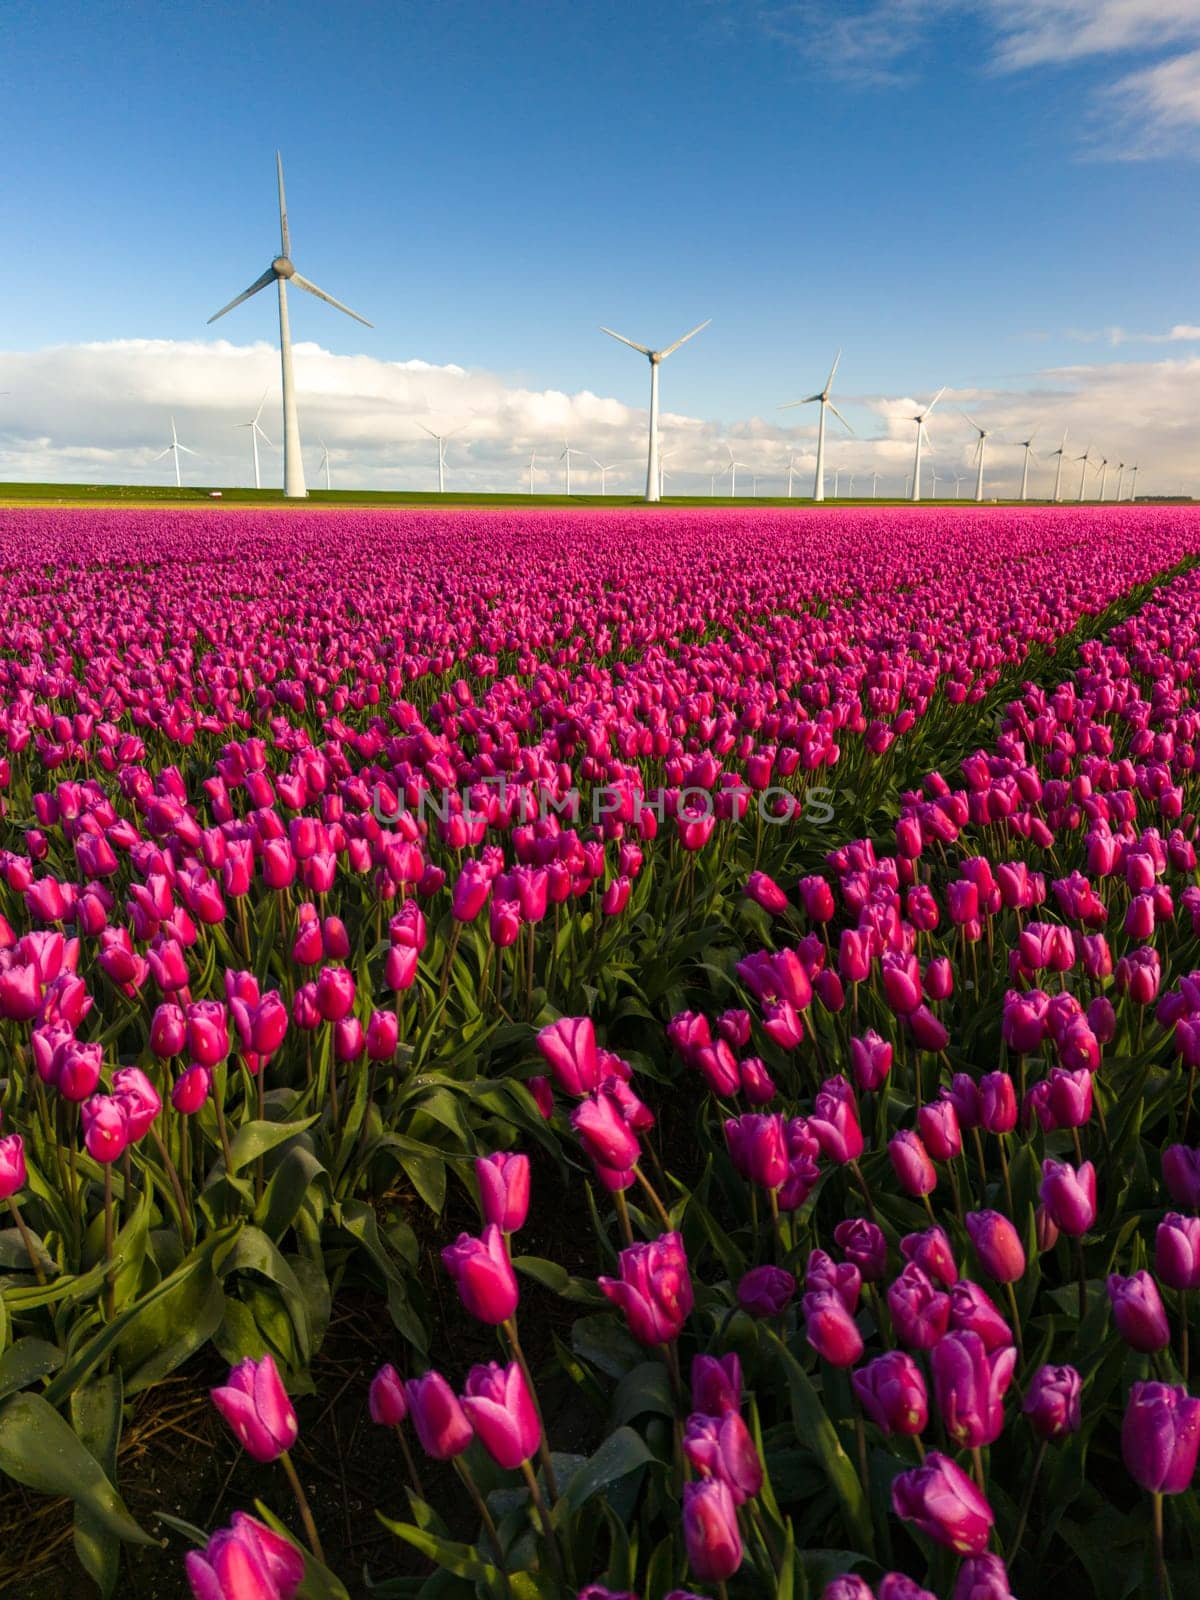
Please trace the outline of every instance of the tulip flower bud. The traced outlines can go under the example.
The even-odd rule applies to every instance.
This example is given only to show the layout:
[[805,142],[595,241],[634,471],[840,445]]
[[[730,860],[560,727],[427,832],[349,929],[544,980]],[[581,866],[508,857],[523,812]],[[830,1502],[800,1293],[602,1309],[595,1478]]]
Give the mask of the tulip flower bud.
[[517,1308],[519,1292],[502,1231],[496,1224],[488,1224],[479,1239],[461,1233],[454,1244],[441,1251],[443,1264],[455,1282],[464,1306],[469,1313],[484,1323],[498,1325],[508,1320]]
[[1143,1269],[1128,1277],[1112,1273],[1107,1280],[1107,1288],[1117,1329],[1124,1340],[1134,1349],[1144,1353],[1153,1353],[1166,1347],[1170,1339],[1170,1328],[1158,1288],[1150,1274]]
[[901,1130],[888,1142],[888,1153],[896,1176],[902,1188],[910,1195],[918,1197],[931,1193],[937,1186],[937,1172],[919,1135],[911,1130]]
[[1015,1600],[1011,1590],[1005,1563],[1000,1556],[989,1552],[967,1558],[960,1568],[951,1600]]
[[678,1337],[694,1303],[686,1253],[681,1236],[673,1232],[662,1235],[654,1242],[630,1245],[619,1254],[620,1279],[600,1277],[597,1283],[606,1297],[624,1311],[634,1338],[647,1345],[669,1343]]
[[961,1151],[962,1145],[956,1110],[952,1102],[947,1099],[923,1105],[918,1112],[918,1125],[922,1141],[927,1151],[935,1160],[950,1161],[957,1157]]
[[851,1367],[863,1353],[863,1340],[852,1315],[839,1295],[830,1289],[805,1294],[802,1302],[808,1341],[823,1359],[836,1367]]
[[914,1262],[910,1262],[887,1290],[887,1304],[898,1339],[912,1349],[930,1349],[945,1333],[949,1324],[951,1305],[949,1295],[937,1291],[925,1272]]
[[920,1435],[929,1421],[926,1385],[920,1368],[911,1356],[901,1351],[887,1351],[852,1373],[852,1385],[865,1413],[886,1434]]
[[1056,1226],[1071,1237],[1081,1237],[1091,1227],[1096,1215],[1096,1192],[1095,1169],[1091,1162],[1084,1163],[1077,1171],[1068,1164],[1048,1159],[1043,1162],[1043,1180],[1041,1186],[1041,1199],[1047,1213]]
[[781,1315],[794,1296],[796,1289],[796,1281],[793,1275],[785,1270],[770,1265],[749,1270],[740,1280],[737,1287],[738,1305],[751,1316],[765,1318]]
[[874,1223],[862,1218],[846,1218],[837,1224],[834,1231],[834,1240],[847,1259],[857,1267],[864,1282],[881,1281],[887,1270],[887,1242],[882,1230]]
[[235,1512],[229,1529],[222,1529],[210,1536],[203,1550],[192,1550],[185,1555],[185,1573],[195,1600],[270,1600],[291,1600],[305,1576],[305,1559],[290,1541],[250,1516]]
[[368,1410],[372,1422],[380,1425],[393,1427],[398,1426],[404,1421],[408,1413],[408,1404],[403,1383],[394,1366],[387,1364],[380,1368],[371,1381],[368,1394]]
[[521,1153],[501,1153],[475,1160],[475,1170],[480,1191],[481,1209],[486,1224],[495,1224],[505,1233],[511,1233],[522,1227],[527,1217],[530,1200],[530,1166],[528,1156]]
[[597,1088],[599,1079],[594,1028],[590,1017],[577,1018],[563,1018],[543,1028],[536,1038],[537,1047],[549,1065],[556,1081],[565,1093],[579,1097]]
[[987,1210],[967,1214],[965,1218],[966,1227],[982,1265],[990,1277],[1001,1283],[1015,1282],[1023,1275],[1026,1265],[1025,1252],[1013,1223],[999,1212]]
[[232,1368],[225,1384],[210,1391],[213,1402],[249,1454],[261,1464],[276,1460],[293,1446],[298,1436],[298,1421],[273,1359],[269,1352],[258,1361],[248,1358]]
[[901,1519],[913,1522],[917,1528],[938,1543],[962,1556],[979,1555],[985,1551],[995,1517],[985,1497],[972,1481],[951,1459],[931,1450],[921,1466],[899,1475],[892,1481],[892,1508]]
[[184,1070],[176,1081],[171,1096],[173,1107],[182,1114],[191,1115],[198,1111],[205,1102],[211,1090],[212,1077],[211,1070],[202,1064],[194,1063]]
[[470,1445],[475,1431],[459,1400],[443,1376],[431,1371],[418,1378],[406,1381],[404,1388],[412,1422],[423,1449],[432,1459],[446,1461],[460,1454]]
[[27,1180],[27,1174],[22,1135],[14,1134],[0,1139],[0,1200],[6,1201],[23,1188]]
[[948,1437],[961,1448],[975,1448],[994,1443],[1003,1429],[1003,1398],[1011,1381],[1017,1358],[1016,1347],[1009,1345],[989,1352],[982,1338],[973,1331],[949,1332],[933,1346],[930,1356],[935,1396]]
[[720,1358],[701,1354],[693,1358],[691,1373],[691,1388],[693,1404],[696,1411],[707,1416],[718,1416],[739,1410],[741,1401],[741,1366],[737,1353],[731,1352]]
[[514,1361],[505,1368],[494,1362],[471,1367],[462,1398],[462,1407],[481,1441],[499,1466],[511,1471],[529,1460],[537,1451],[540,1439],[540,1426],[536,1409],[521,1367]]
[[103,1164],[110,1164],[120,1157],[129,1142],[129,1131],[124,1110],[118,1100],[105,1095],[95,1095],[82,1104],[80,1113],[86,1147],[92,1158]]
[[743,1553],[735,1502],[728,1486],[722,1479],[710,1476],[684,1484],[682,1520],[689,1568],[696,1578],[705,1583],[722,1583],[741,1567]]
[[689,1461],[702,1478],[715,1478],[727,1484],[736,1506],[758,1495],[763,1481],[762,1464],[746,1424],[738,1410],[730,1410],[716,1416],[696,1413],[688,1418],[683,1440],[683,1450]]
[[958,1270],[949,1238],[941,1227],[933,1226],[923,1231],[903,1236],[901,1243],[901,1252],[906,1261],[913,1261],[932,1279],[945,1288],[951,1288],[958,1280]]
[[1155,1267],[1159,1278],[1169,1287],[1186,1292],[1200,1287],[1200,1217],[1186,1217],[1178,1213],[1168,1213],[1158,1227],[1156,1233]]
[[1046,1439],[1057,1439],[1079,1430],[1082,1378],[1073,1366],[1045,1365],[1038,1369],[1027,1387],[1022,1407],[1036,1433]]

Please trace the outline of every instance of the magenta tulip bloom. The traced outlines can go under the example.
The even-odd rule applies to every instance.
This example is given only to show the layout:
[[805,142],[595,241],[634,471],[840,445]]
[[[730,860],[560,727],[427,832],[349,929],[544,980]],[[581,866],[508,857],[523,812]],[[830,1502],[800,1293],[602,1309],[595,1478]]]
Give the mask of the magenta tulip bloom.
[[448,1460],[462,1453],[474,1438],[474,1430],[458,1398],[442,1375],[432,1370],[419,1378],[407,1380],[404,1387],[411,1419],[423,1449],[433,1460]]
[[1096,1182],[1094,1165],[1089,1161],[1084,1163],[1077,1171],[1068,1163],[1046,1159],[1043,1164],[1043,1179],[1040,1192],[1042,1202],[1051,1219],[1060,1230],[1071,1237],[1082,1237],[1092,1225],[1096,1216]]
[[319,974],[316,985],[316,1005],[321,1018],[327,1021],[337,1022],[346,1017],[354,1006],[356,995],[356,984],[352,973],[347,969],[335,966],[325,966]]
[[571,1123],[592,1160],[599,1166],[622,1172],[630,1170],[640,1161],[641,1149],[636,1130],[628,1122],[618,1098],[605,1084],[583,1098],[571,1114]]
[[289,1023],[288,1011],[278,990],[270,990],[258,1000],[235,996],[230,1000],[230,1010],[237,1028],[243,1053],[252,1052],[260,1056],[269,1056],[279,1048],[286,1034]]
[[171,1002],[163,1002],[156,1009],[152,1020],[150,1034],[150,1049],[162,1060],[184,1052],[187,1038],[187,1022],[182,1008]]
[[980,1555],[985,1551],[994,1521],[994,1514],[985,1497],[968,1476],[947,1456],[931,1450],[922,1465],[897,1476],[892,1483],[892,1505],[897,1516],[911,1522],[936,1542],[962,1556]]
[[13,1134],[0,1139],[0,1200],[7,1200],[25,1186],[27,1175],[22,1135]]
[[1200,1211],[1200,1148],[1177,1144],[1168,1147],[1163,1153],[1162,1162],[1164,1184],[1175,1203],[1192,1211]]
[[188,1050],[193,1059],[206,1066],[213,1066],[225,1058],[229,1051],[229,1039],[225,1005],[214,1001],[198,1001],[189,1005],[186,1012],[188,1031]]
[[298,1436],[298,1420],[271,1354],[267,1353],[258,1362],[249,1357],[232,1368],[226,1384],[210,1391],[213,1402],[245,1449],[255,1460],[264,1463],[276,1460],[293,1446]]
[[840,1164],[855,1160],[861,1155],[864,1143],[858,1120],[853,1090],[845,1078],[839,1075],[824,1081],[816,1097],[812,1116],[808,1118],[808,1130],[817,1140],[823,1153],[831,1160]]
[[921,1369],[910,1355],[901,1351],[888,1351],[853,1372],[852,1381],[856,1395],[866,1415],[886,1434],[920,1435],[928,1422],[928,1405],[926,1385]]
[[1170,1339],[1170,1328],[1159,1291],[1152,1276],[1144,1269],[1127,1278],[1112,1273],[1107,1280],[1107,1288],[1117,1329],[1124,1340],[1134,1349],[1143,1353],[1153,1353],[1166,1347]]
[[780,1188],[788,1176],[788,1153],[786,1148],[784,1119],[778,1115],[749,1113],[737,1118],[726,1119],[725,1137],[734,1166],[747,1180],[769,1190]]
[[575,1096],[585,1095],[597,1087],[600,1079],[593,1022],[589,1017],[563,1018],[541,1029],[536,1040],[537,1048],[547,1062],[558,1085],[565,1093]]
[[852,1037],[850,1041],[851,1063],[856,1084],[863,1091],[873,1091],[880,1088],[890,1072],[893,1059],[893,1046],[872,1029],[860,1037]]
[[1015,1226],[1002,1214],[991,1209],[967,1214],[965,1218],[966,1227],[984,1269],[993,1280],[1002,1283],[1016,1282],[1023,1274],[1026,1267],[1025,1253]]
[[365,1046],[368,1059],[373,1062],[383,1062],[392,1060],[397,1048],[399,1029],[398,1019],[393,1011],[375,1010],[371,1014],[366,1031]]
[[395,1427],[400,1425],[409,1413],[404,1384],[394,1366],[386,1364],[373,1376],[368,1393],[368,1409],[371,1421],[379,1425]]
[[933,1226],[923,1231],[903,1236],[901,1243],[901,1253],[906,1261],[914,1262],[933,1280],[948,1290],[958,1281],[958,1271],[949,1237],[941,1227]]
[[1149,1381],[1132,1384],[1122,1427],[1122,1453],[1127,1470],[1142,1488],[1154,1494],[1177,1494],[1185,1491],[1191,1484],[1200,1447],[1200,1400],[1190,1396],[1184,1387]]
[[174,1084],[171,1095],[172,1104],[181,1114],[190,1115],[198,1111],[207,1099],[211,1089],[212,1078],[211,1069],[196,1062],[184,1070]]
[[235,1512],[229,1529],[221,1529],[210,1537],[203,1551],[193,1550],[185,1555],[185,1572],[194,1600],[291,1600],[305,1575],[304,1557],[287,1539],[245,1513]]
[[927,1151],[934,1160],[949,1161],[961,1154],[962,1142],[956,1109],[951,1100],[942,1100],[921,1106],[918,1115],[918,1126],[921,1139]]
[[536,1409],[522,1370],[515,1361],[504,1368],[493,1362],[472,1367],[468,1375],[462,1399],[462,1405],[479,1438],[498,1465],[509,1470],[516,1468],[536,1454],[540,1439],[540,1427]]
[[846,1259],[857,1268],[863,1281],[868,1283],[880,1281],[887,1271],[887,1240],[878,1225],[864,1218],[846,1218],[837,1224],[834,1231],[834,1240]]
[[961,1564],[951,1600],[1016,1600],[1011,1590],[1006,1567],[1002,1558],[994,1553],[986,1552],[981,1555],[970,1557]]
[[1022,1407],[1036,1433],[1047,1439],[1057,1439],[1079,1430],[1081,1420],[1080,1407],[1082,1378],[1073,1366],[1043,1365],[1034,1375],[1027,1388]]
[[153,1084],[139,1068],[129,1067],[117,1070],[112,1076],[112,1093],[123,1111],[130,1141],[138,1141],[146,1134],[161,1110],[161,1099]]
[[725,1582],[741,1566],[743,1553],[735,1503],[728,1485],[720,1478],[710,1477],[686,1483],[683,1490],[683,1527],[689,1567],[695,1578],[707,1583]]
[[510,1233],[522,1227],[528,1214],[530,1199],[530,1160],[525,1154],[500,1152],[475,1161],[475,1170],[480,1192],[481,1208],[485,1223],[498,1225],[504,1233]]
[[982,1339],[974,1331],[949,1332],[934,1345],[930,1355],[935,1398],[948,1436],[960,1447],[973,1448],[993,1443],[1004,1428],[1003,1398],[1011,1381],[1017,1358],[1016,1348],[1010,1345],[989,1353]]
[[1001,1349],[1013,1343],[1012,1330],[995,1304],[981,1287],[967,1280],[960,1280],[949,1291],[951,1304],[950,1327],[953,1331],[970,1331],[979,1336],[989,1352]]
[[762,1465],[745,1421],[736,1409],[717,1416],[695,1413],[688,1418],[683,1441],[684,1453],[700,1476],[720,1479],[728,1486],[737,1506],[759,1494],[763,1480]]
[[1009,1074],[1001,1071],[984,1075],[979,1084],[979,1124],[984,1130],[993,1134],[1004,1134],[1014,1130],[1017,1119],[1017,1109],[1015,1087]]
[[876,1600],[937,1600],[939,1598],[903,1573],[889,1572],[881,1579],[876,1592]]
[[624,1312],[634,1337],[644,1344],[653,1345],[670,1342],[678,1336],[693,1307],[693,1293],[684,1246],[680,1234],[671,1232],[652,1242],[631,1245],[619,1254],[621,1279],[602,1277],[597,1281],[603,1293]]
[[1167,1286],[1182,1291],[1190,1291],[1200,1287],[1200,1217],[1186,1217],[1179,1213],[1168,1213],[1156,1230],[1155,1265],[1158,1276]]
[[709,1416],[719,1416],[740,1410],[742,1381],[740,1360],[734,1351],[719,1358],[701,1354],[693,1359],[691,1371],[691,1388],[693,1404],[697,1413]]
[[852,1367],[863,1353],[863,1340],[853,1316],[837,1293],[827,1289],[805,1294],[802,1306],[806,1321],[806,1336],[810,1344],[824,1360],[837,1367]]
[[937,1172],[919,1135],[911,1130],[901,1130],[888,1142],[888,1153],[896,1176],[902,1188],[911,1196],[918,1197],[931,1193],[937,1186]]
[[518,1305],[519,1291],[502,1230],[494,1224],[488,1224],[478,1239],[462,1232],[453,1245],[445,1247],[440,1254],[443,1264],[455,1282],[462,1302],[469,1313],[484,1323],[497,1326],[512,1317]]
[[875,1600],[874,1593],[865,1580],[854,1574],[843,1574],[831,1580],[822,1591],[820,1600]]
[[897,1338],[911,1349],[931,1349],[946,1332],[949,1324],[951,1304],[949,1295],[937,1291],[925,1272],[911,1261],[888,1288],[887,1303]]
[[107,1095],[94,1095],[81,1106],[81,1119],[86,1150],[100,1164],[111,1164],[121,1156],[130,1140],[130,1134],[124,1110],[119,1101]]
[[796,1278],[784,1269],[766,1265],[749,1271],[740,1280],[737,1287],[738,1305],[751,1316],[763,1318],[781,1315],[796,1293]]

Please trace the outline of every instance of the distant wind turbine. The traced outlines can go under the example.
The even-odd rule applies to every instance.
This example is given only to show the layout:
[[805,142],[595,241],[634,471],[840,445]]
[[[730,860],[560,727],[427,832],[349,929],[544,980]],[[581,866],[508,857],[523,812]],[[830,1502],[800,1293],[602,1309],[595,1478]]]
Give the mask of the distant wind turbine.
[[736,498],[736,471],[739,466],[746,470],[750,470],[749,465],[736,460],[730,447],[726,446],[730,459],[726,471],[730,473],[731,481],[730,498]]
[[661,498],[662,486],[659,463],[658,417],[659,413],[659,364],[711,323],[710,317],[662,350],[655,350],[635,342],[609,328],[602,326],[600,330],[645,356],[649,361],[651,373],[646,491],[645,500],[651,503]]
[[659,498],[662,499],[664,492],[665,482],[668,476],[665,472],[663,467],[663,463],[676,453],[675,449],[659,453]]
[[564,439],[564,448],[559,459],[565,462],[565,492],[567,497],[571,497],[571,458],[573,454],[586,457],[586,453],[581,449],[570,446],[568,441]]
[[1084,453],[1075,459],[1077,463],[1082,463],[1080,483],[1078,497],[1078,503],[1083,503],[1085,496],[1086,473],[1090,460],[1090,443]]
[[591,459],[596,467],[601,471],[602,481],[601,494],[605,497],[607,492],[606,488],[607,472],[614,469],[617,463],[609,464],[602,463],[596,458],[592,457]]
[[877,498],[877,486],[879,477],[878,470],[872,472],[872,499]]
[[1105,455],[1102,460],[1098,469],[1101,477],[1101,482],[1099,498],[1100,503],[1104,503],[1106,498],[1106,489],[1108,466],[1109,464],[1108,459]]
[[1050,454],[1057,458],[1057,464],[1055,484],[1053,498],[1055,503],[1061,503],[1062,497],[1062,477],[1065,458],[1065,448],[1069,430],[1065,428],[1059,448]]
[[369,328],[372,324],[297,272],[291,259],[290,237],[287,219],[281,156],[277,151],[277,170],[281,239],[281,253],[253,284],[209,319],[209,325],[272,283],[277,284],[279,313],[283,411],[284,497],[304,497],[307,493],[302,456],[295,390],[291,338],[285,285],[290,280],[299,288],[330,304]]
[[991,431],[980,426],[964,412],[963,416],[978,436],[976,447],[977,475],[975,497],[976,503],[981,503],[984,497],[984,478],[985,442]]
[[840,477],[843,470],[840,465],[835,470],[834,499],[840,498]]
[[793,498],[793,484],[795,469],[795,452],[789,454],[787,466],[787,487],[786,498]]
[[1118,503],[1122,501],[1123,497],[1123,485],[1125,469],[1125,463],[1121,461],[1118,468],[1118,481],[1116,499]]
[[418,422],[417,426],[437,443],[438,449],[438,494],[445,494],[445,466],[446,446],[449,439],[462,431],[469,424],[465,423],[445,434],[440,434]]
[[1136,500],[1136,479],[1139,468],[1135,462],[1131,470],[1130,501],[1132,502]]
[[254,478],[254,486],[256,490],[261,489],[260,464],[258,445],[259,436],[270,448],[271,442],[262,428],[260,420],[268,390],[264,390],[263,396],[255,415],[250,421],[235,425],[236,427],[249,429],[251,433],[253,456]]
[[1019,442],[1024,451],[1020,499],[1023,503],[1028,500],[1028,488],[1029,472],[1031,459],[1037,460],[1031,447],[1037,432],[1036,428],[1026,441]]
[[536,458],[536,451],[531,451],[528,470],[529,476],[529,493],[532,497],[534,493],[534,477]]
[[331,490],[330,463],[330,454],[328,448],[322,438],[318,440],[321,447],[322,455],[318,468],[318,474],[323,471],[325,480],[324,486],[326,491]]
[[181,487],[181,475],[179,455],[180,451],[194,456],[196,452],[180,443],[177,436],[175,420],[172,414],[171,419],[171,431],[172,439],[171,444],[152,459],[156,462],[169,454],[174,456],[174,464],[177,487]]
[[925,426],[927,418],[945,391],[944,385],[935,395],[924,410],[909,419],[917,424],[917,434],[911,497],[913,502],[919,502],[921,498],[921,468],[923,448],[925,440]]
[[826,411],[828,407],[851,435],[855,431],[842,415],[830,398],[833,380],[840,362],[842,352],[839,348],[823,390],[797,401],[783,404],[778,409],[789,409],[812,403],[820,402],[817,449],[813,496],[814,501],[823,501],[824,497]]
[[954,479],[955,489],[955,500],[960,499],[961,484],[966,480],[965,475],[956,475]]
[[931,497],[937,499],[937,491],[938,475],[934,464],[931,469],[932,476]]

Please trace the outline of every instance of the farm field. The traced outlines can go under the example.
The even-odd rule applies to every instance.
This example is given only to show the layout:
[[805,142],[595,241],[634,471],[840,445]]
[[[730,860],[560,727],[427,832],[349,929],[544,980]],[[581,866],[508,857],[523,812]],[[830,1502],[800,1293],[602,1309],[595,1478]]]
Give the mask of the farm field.
[[1195,846],[1200,732],[1200,510],[1186,506],[733,508],[380,507],[308,508],[12,505],[0,511],[0,1201],[0,1593],[260,1600],[357,1596],[953,1600],[1003,1594],[1198,1595],[1200,1398],[1193,1398],[1200,1258],[1200,892]]

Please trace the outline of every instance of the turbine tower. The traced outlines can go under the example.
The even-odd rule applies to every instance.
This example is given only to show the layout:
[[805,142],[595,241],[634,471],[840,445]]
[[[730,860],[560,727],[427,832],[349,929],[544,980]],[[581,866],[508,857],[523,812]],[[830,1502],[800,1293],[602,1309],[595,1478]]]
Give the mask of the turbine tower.
[[448,440],[468,425],[464,424],[446,434],[439,434],[419,422],[417,426],[436,442],[438,447],[438,494],[445,494],[445,453]]
[[1036,459],[1032,449],[1033,440],[1036,436],[1036,429],[1026,441],[1020,442],[1024,452],[1020,498],[1022,502],[1028,501],[1028,487],[1029,471],[1031,459]]
[[990,435],[990,430],[984,429],[965,413],[961,413],[978,435],[976,448],[977,474],[975,497],[976,503],[982,503],[984,496],[984,479],[985,441]]
[[271,442],[262,428],[260,420],[268,390],[264,390],[260,404],[254,416],[250,421],[235,425],[239,428],[248,428],[251,432],[254,473],[254,486],[256,490],[261,489],[260,464],[258,445],[259,436],[269,447]]
[[651,377],[650,390],[649,431],[645,501],[649,504],[661,499],[662,485],[659,463],[658,419],[659,413],[659,364],[711,323],[710,317],[662,350],[655,350],[635,342],[609,328],[602,326],[600,330],[645,356],[649,360]]
[[812,403],[820,403],[816,465],[814,479],[813,500],[824,501],[824,468],[826,417],[826,409],[830,409],[851,435],[855,431],[838,410],[830,398],[833,380],[839,364],[842,352],[839,348],[823,390],[800,400],[783,404],[778,409],[788,409]]
[[152,459],[156,462],[169,454],[173,454],[177,489],[181,486],[181,476],[179,451],[195,456],[196,452],[178,442],[175,420],[172,414],[171,419],[171,427],[172,443]]
[[1068,434],[1068,430],[1064,429],[1062,440],[1058,449],[1050,454],[1058,458],[1053,498],[1055,503],[1061,503],[1062,497],[1062,476],[1065,457],[1065,447]]
[[277,284],[279,315],[283,413],[284,497],[305,497],[307,493],[301,450],[286,289],[289,280],[297,287],[330,304],[369,328],[372,324],[297,272],[291,259],[290,237],[287,219],[281,156],[277,151],[277,169],[281,241],[281,251],[264,273],[243,292],[208,320],[210,325],[240,304],[273,283]]
[[795,452],[789,454],[787,466],[787,498],[790,499],[793,495],[793,484],[795,469]]
[[913,502],[919,502],[921,498],[921,467],[926,419],[945,391],[944,385],[935,395],[923,411],[909,419],[917,424],[917,434],[911,496]]
[[877,498],[877,486],[879,477],[878,470],[872,472],[872,499]]
[[1078,503],[1084,503],[1086,474],[1090,459],[1090,444],[1080,457],[1075,458],[1076,462],[1082,463],[1080,483],[1078,497]]

